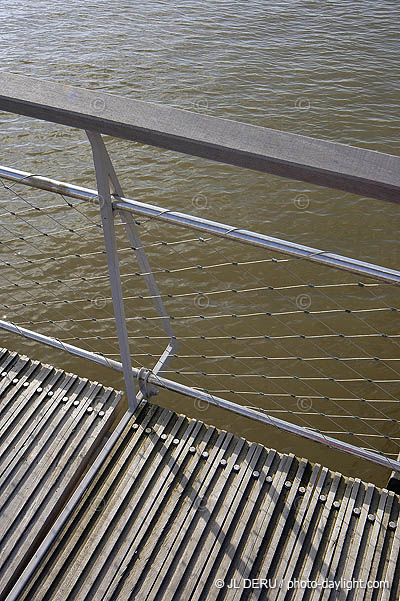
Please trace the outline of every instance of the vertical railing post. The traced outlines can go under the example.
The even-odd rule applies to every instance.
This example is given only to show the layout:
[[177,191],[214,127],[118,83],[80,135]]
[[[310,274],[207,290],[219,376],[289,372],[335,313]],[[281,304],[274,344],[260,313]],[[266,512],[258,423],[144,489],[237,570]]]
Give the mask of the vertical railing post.
[[100,134],[88,131],[87,133],[92,149],[97,185],[107,260],[118,339],[129,410],[135,410],[139,401],[136,397],[135,385],[132,375],[132,366],[123,299],[114,223],[114,213],[110,188],[110,174],[108,157],[105,151],[102,139]]

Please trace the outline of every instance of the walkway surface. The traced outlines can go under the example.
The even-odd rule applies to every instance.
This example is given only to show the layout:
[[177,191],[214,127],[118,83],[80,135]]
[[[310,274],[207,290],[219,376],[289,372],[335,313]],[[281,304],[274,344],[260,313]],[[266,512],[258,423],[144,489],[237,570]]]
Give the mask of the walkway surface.
[[121,394],[5,351],[0,351],[1,389],[2,474],[1,485],[1,579],[3,592],[14,572],[19,576],[17,586],[7,599],[30,600],[155,600],[226,600],[341,599],[398,601],[400,590],[400,566],[398,559],[400,544],[399,497],[395,494],[296,457],[280,453],[150,403],[142,403],[134,415],[125,414],[124,426],[79,502],[63,510],[64,526],[47,547],[41,562],[31,562],[21,576],[21,572],[54,521],[95,446],[99,447]]

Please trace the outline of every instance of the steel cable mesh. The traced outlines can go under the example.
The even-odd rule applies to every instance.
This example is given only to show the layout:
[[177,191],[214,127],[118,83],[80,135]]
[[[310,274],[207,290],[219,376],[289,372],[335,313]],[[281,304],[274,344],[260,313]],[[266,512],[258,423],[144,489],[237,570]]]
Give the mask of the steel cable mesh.
[[[152,220],[137,218],[136,223],[179,344],[179,350],[163,375],[182,383],[260,410],[362,447],[397,457],[400,445],[398,421],[399,335],[396,287],[367,279],[360,281],[353,275],[301,260],[270,253],[213,236],[204,236]],[[58,197],[49,193],[2,181],[0,221],[1,225],[0,300],[2,312],[7,320],[115,359],[119,356],[99,212],[96,204]],[[122,227],[118,221],[119,258],[133,366],[152,368],[168,341]]]

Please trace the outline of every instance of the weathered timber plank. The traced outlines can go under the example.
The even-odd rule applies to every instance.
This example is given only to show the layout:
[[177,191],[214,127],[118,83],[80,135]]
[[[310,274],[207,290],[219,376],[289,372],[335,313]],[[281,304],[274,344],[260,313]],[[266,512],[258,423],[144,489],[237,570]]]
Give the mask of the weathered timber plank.
[[90,91],[44,80],[2,72],[0,76],[0,110],[6,111],[139,142],[242,167],[343,190],[379,199],[399,202],[400,182],[400,157],[335,143],[224,119],[207,116],[183,110],[109,94],[99,91]]

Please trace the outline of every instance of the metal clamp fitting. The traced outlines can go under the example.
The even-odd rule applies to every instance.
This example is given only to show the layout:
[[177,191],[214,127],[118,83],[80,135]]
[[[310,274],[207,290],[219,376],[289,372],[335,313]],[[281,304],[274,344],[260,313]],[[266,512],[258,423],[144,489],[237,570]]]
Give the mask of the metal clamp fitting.
[[139,390],[145,400],[147,400],[153,396],[157,395],[159,391],[156,387],[148,383],[148,379],[152,372],[143,367],[138,370],[137,378]]

